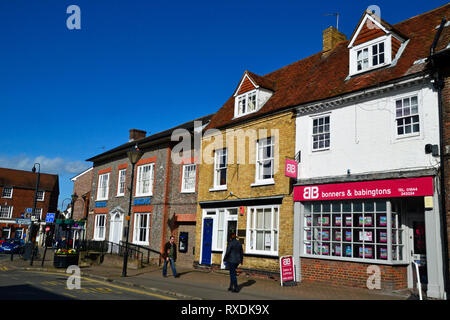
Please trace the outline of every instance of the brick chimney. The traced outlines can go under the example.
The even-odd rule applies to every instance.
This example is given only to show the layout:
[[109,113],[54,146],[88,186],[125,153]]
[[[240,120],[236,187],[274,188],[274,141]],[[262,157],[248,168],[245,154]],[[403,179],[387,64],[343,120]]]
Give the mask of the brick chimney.
[[338,43],[347,40],[346,35],[338,31],[335,27],[330,26],[330,27],[324,30],[323,33],[323,53],[327,53],[335,48]]
[[129,142],[137,140],[145,137],[146,135],[146,131],[141,130],[137,129],[130,129],[129,132]]

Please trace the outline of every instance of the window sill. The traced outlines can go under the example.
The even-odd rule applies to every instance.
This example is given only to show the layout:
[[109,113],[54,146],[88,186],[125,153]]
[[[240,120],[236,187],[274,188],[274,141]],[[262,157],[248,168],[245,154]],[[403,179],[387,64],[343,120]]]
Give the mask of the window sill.
[[278,252],[274,252],[260,251],[252,251],[246,250],[244,254],[244,255],[251,256],[249,255],[253,256],[270,257],[278,257]]
[[126,196],[124,195],[126,194],[121,194],[123,195],[117,195],[114,197],[119,198]]
[[190,194],[195,193],[195,190],[189,191],[185,190],[181,190],[183,191],[180,191],[180,193],[185,194]]
[[141,246],[149,246],[149,242],[140,242],[136,241],[134,242],[133,243],[133,244]]
[[224,186],[217,186],[210,189],[209,190],[210,192],[221,191],[225,191],[227,190],[227,186],[226,185]]
[[331,256],[323,256],[307,254],[304,253],[299,255],[302,258],[306,258],[317,259],[330,260],[346,262],[350,262],[361,263],[370,264],[391,265],[403,265],[408,264],[407,262],[403,261],[391,261],[375,259],[371,259],[353,258],[349,257]]
[[151,197],[154,195],[151,193],[147,194],[136,194],[135,193],[134,198],[143,197]]
[[274,179],[267,179],[269,180],[258,181],[254,183],[251,184],[251,187],[266,186],[270,185],[274,185],[275,183]]

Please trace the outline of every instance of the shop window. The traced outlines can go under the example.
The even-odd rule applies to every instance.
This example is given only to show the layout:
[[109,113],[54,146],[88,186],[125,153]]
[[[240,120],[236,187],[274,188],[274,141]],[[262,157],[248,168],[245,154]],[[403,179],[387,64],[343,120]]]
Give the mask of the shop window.
[[304,238],[303,253],[308,256],[323,257],[340,260],[367,260],[391,262],[404,261],[404,236],[400,212],[397,205],[386,200],[365,200],[363,201],[337,201],[304,203],[303,240]]

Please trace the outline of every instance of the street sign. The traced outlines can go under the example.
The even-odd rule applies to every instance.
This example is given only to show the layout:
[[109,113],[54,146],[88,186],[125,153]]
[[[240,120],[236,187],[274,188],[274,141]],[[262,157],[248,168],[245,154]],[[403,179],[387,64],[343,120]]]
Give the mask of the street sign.
[[55,218],[55,213],[47,213],[46,218],[46,223],[53,223]]
[[31,219],[21,218],[16,218],[15,221],[16,219],[16,224],[23,225],[31,225]]

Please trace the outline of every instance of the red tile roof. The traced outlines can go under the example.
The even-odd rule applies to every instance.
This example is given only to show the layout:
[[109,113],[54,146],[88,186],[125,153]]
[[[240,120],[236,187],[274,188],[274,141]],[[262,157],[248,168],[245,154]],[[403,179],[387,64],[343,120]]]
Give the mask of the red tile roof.
[[259,83],[266,81],[273,84],[274,94],[260,110],[255,113],[234,119],[234,99],[232,95],[212,118],[207,129],[225,127],[251,119],[270,114],[277,111],[300,105],[333,97],[371,87],[417,73],[425,71],[427,63],[413,65],[415,61],[428,57],[437,29],[443,17],[450,15],[450,3],[440,7],[391,26],[410,41],[395,66],[383,68],[348,78],[349,70],[349,49],[347,48],[349,41],[340,42],[334,50],[326,54],[320,52],[263,76],[259,76],[249,73]]
[[[16,188],[35,189],[36,185],[37,174],[30,171],[17,170],[13,169],[4,168],[0,168],[0,186],[6,186]],[[39,190],[50,191],[57,191],[59,194],[59,182],[58,175],[49,174],[45,173],[40,173]]]

